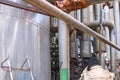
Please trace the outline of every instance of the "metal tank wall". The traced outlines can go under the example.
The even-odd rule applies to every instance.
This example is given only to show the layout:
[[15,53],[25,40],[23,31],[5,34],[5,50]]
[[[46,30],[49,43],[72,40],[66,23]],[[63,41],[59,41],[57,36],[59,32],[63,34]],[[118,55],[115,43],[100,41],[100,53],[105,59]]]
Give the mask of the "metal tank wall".
[[[44,15],[35,13],[29,12],[15,8],[8,6],[0,4],[0,63],[2,63],[9,55],[9,59],[12,67],[20,67],[24,62],[28,55],[28,59],[30,60],[30,64],[32,68],[32,72],[34,77],[34,80],[50,80],[50,55],[49,37],[50,25],[49,17]],[[13,80],[32,80],[30,76],[31,76],[30,72],[23,71],[17,70],[12,70],[12,72]],[[7,72],[0,68],[0,80],[11,80],[10,77],[10,72]],[[10,1],[18,2],[24,4],[26,4],[20,0],[12,0]],[[8,66],[8,61],[7,60],[4,64]],[[26,69],[28,66],[29,68],[28,64],[25,64]]]

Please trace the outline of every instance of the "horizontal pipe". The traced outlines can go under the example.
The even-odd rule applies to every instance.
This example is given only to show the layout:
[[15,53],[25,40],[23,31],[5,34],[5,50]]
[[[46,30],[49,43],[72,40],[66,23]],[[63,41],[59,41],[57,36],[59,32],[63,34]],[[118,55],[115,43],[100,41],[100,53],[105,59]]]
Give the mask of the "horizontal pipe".
[[104,37],[91,29],[87,26],[82,23],[81,23],[66,13],[56,7],[48,2],[44,0],[23,0],[38,8],[50,14],[51,15],[52,15],[62,20],[68,24],[79,30],[83,31],[83,32],[93,36],[101,41],[102,41],[107,44],[113,47],[118,50],[120,50],[120,47],[119,47],[115,44],[108,40]]
[[10,6],[21,9],[33,12],[42,14],[50,16],[52,16],[34,7],[32,7],[25,5],[17,3],[11,1],[5,0],[0,0],[0,4],[2,4]]
[[[85,22],[84,24],[91,28],[91,29],[95,29],[94,30],[98,27],[100,26],[100,22],[98,21],[93,21],[91,22]],[[108,20],[104,20],[102,25],[104,26],[102,27],[106,27],[106,25],[109,29],[110,31],[111,29],[111,32],[114,27],[114,23],[112,21]],[[51,29],[51,31],[56,32],[58,32],[58,27],[54,27],[54,25]]]
[[[93,29],[95,29],[100,26],[100,22],[98,21],[91,21],[93,22],[89,22],[83,23]],[[114,23],[112,21],[108,20],[104,20],[102,24],[105,28],[106,25],[111,31],[114,27]]]

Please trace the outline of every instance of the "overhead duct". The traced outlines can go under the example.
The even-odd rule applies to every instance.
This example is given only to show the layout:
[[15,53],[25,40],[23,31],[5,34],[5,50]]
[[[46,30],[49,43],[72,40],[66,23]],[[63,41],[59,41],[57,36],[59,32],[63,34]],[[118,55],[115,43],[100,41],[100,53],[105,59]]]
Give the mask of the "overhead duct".
[[38,8],[56,17],[64,21],[70,25],[75,26],[73,27],[84,32],[88,34],[93,36],[103,42],[113,47],[118,50],[120,50],[120,47],[119,47],[115,44],[105,38],[101,35],[91,29],[87,26],[82,23],[81,23],[66,13],[62,11],[48,2],[44,0],[33,0],[35,1],[31,0],[23,0]]

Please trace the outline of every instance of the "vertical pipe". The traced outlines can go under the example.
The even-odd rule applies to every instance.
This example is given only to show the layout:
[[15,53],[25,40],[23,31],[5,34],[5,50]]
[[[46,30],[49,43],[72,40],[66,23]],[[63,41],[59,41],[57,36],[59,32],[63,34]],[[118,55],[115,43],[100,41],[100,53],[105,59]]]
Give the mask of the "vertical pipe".
[[[81,56],[85,58],[90,57],[90,52],[91,48],[90,50],[90,44],[89,35],[85,33],[84,32],[82,36],[81,47]],[[88,8],[84,9],[82,11],[82,20],[83,22],[87,22],[88,20]]]
[[82,22],[84,22],[88,21],[88,8],[86,8],[82,10]]
[[[115,65],[114,62],[115,64],[116,54],[116,50],[115,49],[111,47],[110,52],[111,50],[110,59],[111,57],[111,62],[110,66],[112,71],[113,71],[117,70],[115,69]],[[116,43],[116,30],[114,29],[112,29],[110,36],[111,34],[110,39],[113,43]]]
[[[99,46],[100,49],[99,50],[100,62],[103,68],[105,68],[105,52],[103,51],[106,51],[106,48],[104,43],[100,41],[99,44],[100,48]],[[103,12],[102,7],[103,5],[101,3],[100,7],[101,5],[100,10],[100,34],[104,36],[105,36],[105,29],[103,27]]]
[[[93,5],[92,5],[88,7],[89,11],[88,13],[90,14],[89,19],[90,22],[94,21],[94,16]],[[91,35],[90,37],[90,44],[91,48],[90,46],[91,50],[91,54],[92,53],[94,52],[92,42],[93,41],[93,37]]]
[[[95,7],[95,20],[98,21],[100,20],[100,4],[96,4]],[[99,50],[99,40],[95,38],[94,41],[94,50],[97,54],[97,58],[99,59],[99,52],[98,54]],[[99,34],[100,30],[100,29],[97,25],[96,32],[98,32]]]
[[98,20],[100,20],[100,4],[96,4],[95,7],[95,11],[96,11],[95,15],[95,19]]
[[81,11],[79,10],[77,10],[77,19],[80,23],[81,21]]
[[[99,58],[101,59],[99,59],[102,67],[105,68],[105,53],[106,49],[105,48],[105,44],[103,42],[99,41]],[[104,36],[105,36],[105,30],[104,29],[100,29],[100,34]]]
[[92,5],[88,7],[89,11],[88,13],[90,14],[89,19],[89,20],[91,23],[94,19],[94,14],[93,9],[93,5]]
[[60,20],[59,23],[59,28],[58,32],[59,38],[58,37],[59,41],[58,39],[59,43],[59,59],[60,63],[62,63],[60,71],[60,80],[69,80],[70,79],[69,76],[69,29],[66,25],[65,22],[64,22]]
[[[115,20],[114,24],[115,22],[115,26],[117,33],[116,32],[117,36],[116,34],[117,37],[117,45],[120,46],[120,35],[117,35],[120,33],[120,29],[119,22],[120,22],[119,17],[120,19],[119,12],[119,0],[115,0],[113,4],[113,7],[114,11],[113,9],[114,15],[114,22]],[[112,61],[113,65],[112,63],[113,72],[115,70],[115,66],[114,62],[115,64],[115,59],[113,60]],[[119,60],[120,56],[120,51],[117,51],[117,57],[115,58],[118,58]],[[112,57],[113,55],[114,59],[116,55],[112,53]]]
[[[105,51],[105,44],[103,42],[99,41],[99,40],[95,39],[95,46],[94,49],[97,54],[97,58],[98,58],[102,66],[102,67],[105,67],[105,61],[104,61],[104,51]],[[100,12],[100,10],[103,11],[101,10],[101,5],[100,4],[95,5],[95,11],[96,11],[96,14],[95,15],[96,17],[95,18],[96,18],[96,21],[100,21],[100,26],[97,26],[96,30],[98,33],[102,35],[105,36],[105,31],[103,30],[103,28],[100,28],[100,26],[102,27],[102,18],[101,17],[103,17],[102,13]],[[101,13],[101,14],[100,14]],[[101,20],[100,20],[101,19]]]
[[[104,18],[105,20],[109,20],[109,7],[106,5],[105,4],[104,11]],[[110,39],[109,34],[110,36],[109,32],[110,34],[109,29],[106,25],[105,27],[105,35],[106,39],[110,40],[108,39]],[[110,46],[106,44],[106,45],[107,56],[106,56],[110,61]]]
[[[94,52],[96,53],[98,60],[99,58],[99,43],[100,41],[98,39],[94,38]],[[96,29],[96,33],[97,31],[99,34],[100,30],[100,27],[97,27]]]
[[[114,11],[113,9],[114,13],[114,17],[115,25],[117,31],[117,35],[118,34],[120,33],[120,25],[119,27],[120,23],[119,25],[120,20],[119,17],[120,19],[119,12],[119,0],[115,0],[114,3]],[[120,35],[118,35],[117,36],[117,45],[120,46]],[[120,58],[120,51],[117,51],[118,58]]]

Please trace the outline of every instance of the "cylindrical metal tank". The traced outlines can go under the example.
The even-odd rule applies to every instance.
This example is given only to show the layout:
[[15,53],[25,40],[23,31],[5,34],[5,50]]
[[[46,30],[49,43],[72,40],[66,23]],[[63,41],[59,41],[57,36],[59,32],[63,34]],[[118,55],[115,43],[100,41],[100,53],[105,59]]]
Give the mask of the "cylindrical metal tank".
[[[31,66],[34,79],[35,80],[50,80],[51,73],[50,69],[50,44],[49,46],[50,28],[49,17],[44,15],[26,11],[8,6],[0,4],[0,63],[1,63],[9,56],[10,63],[12,67],[20,67],[24,62],[28,55],[28,59],[30,60],[30,64]],[[28,71],[12,70],[12,75],[14,80],[32,80],[30,76],[30,71]],[[11,80],[10,77],[10,72],[7,72],[0,68],[0,80]],[[19,3],[26,4],[21,0],[10,0]],[[30,66],[26,63],[24,67],[28,67]],[[5,65],[8,66],[8,61],[7,62],[6,60]]]

